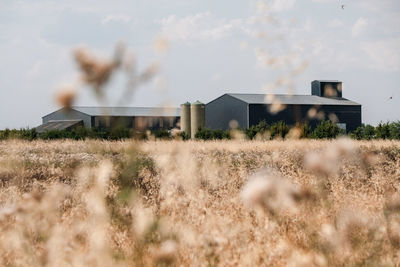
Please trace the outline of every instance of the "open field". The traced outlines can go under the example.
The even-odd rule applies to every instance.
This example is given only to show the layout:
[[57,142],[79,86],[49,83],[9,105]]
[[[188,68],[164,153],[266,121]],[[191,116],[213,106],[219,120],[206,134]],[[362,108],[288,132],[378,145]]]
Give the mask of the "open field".
[[124,266],[128,265],[143,266],[165,265],[188,266],[266,266],[270,265],[311,266],[354,265],[395,266],[400,264],[400,141],[353,141],[343,139],[335,141],[259,141],[180,142],[176,141],[152,142],[62,141],[0,141],[0,266],[40,265],[55,266]]

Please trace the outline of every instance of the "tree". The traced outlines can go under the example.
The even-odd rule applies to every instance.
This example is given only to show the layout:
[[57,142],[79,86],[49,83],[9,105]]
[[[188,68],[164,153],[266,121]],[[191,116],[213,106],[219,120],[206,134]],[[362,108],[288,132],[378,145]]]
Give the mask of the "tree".
[[330,139],[335,138],[339,135],[340,131],[340,129],[337,125],[333,123],[329,120],[323,120],[315,129],[313,133],[313,137],[316,138],[321,139],[325,138]]

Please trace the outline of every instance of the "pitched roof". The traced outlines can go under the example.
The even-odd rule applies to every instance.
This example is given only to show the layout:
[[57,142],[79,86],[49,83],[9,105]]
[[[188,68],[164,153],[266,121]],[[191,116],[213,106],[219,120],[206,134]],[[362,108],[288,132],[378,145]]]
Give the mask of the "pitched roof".
[[162,107],[78,107],[74,106],[72,109],[86,114],[92,116],[144,116],[165,117],[176,117],[180,116],[180,108]]
[[361,105],[357,103],[344,98],[335,98],[321,97],[313,95],[299,95],[277,94],[228,94],[228,95],[238,99],[249,104],[272,104],[278,102],[282,104],[291,105]]
[[312,82],[319,82],[334,83],[341,83],[341,81],[337,80],[315,80]]
[[81,124],[83,125],[83,121],[81,120],[53,120],[36,127],[35,130],[39,133],[52,130],[64,130],[71,127]]

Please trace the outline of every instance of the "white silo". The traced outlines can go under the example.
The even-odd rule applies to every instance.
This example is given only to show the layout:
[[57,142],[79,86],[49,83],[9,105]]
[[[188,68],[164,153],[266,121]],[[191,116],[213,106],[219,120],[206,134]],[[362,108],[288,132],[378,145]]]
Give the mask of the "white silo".
[[181,105],[181,115],[180,122],[181,130],[190,136],[191,134],[191,104],[188,102],[187,102]]
[[195,138],[195,134],[196,134],[199,128],[204,128],[205,126],[205,105],[202,103],[198,101],[197,101],[191,104],[191,138]]

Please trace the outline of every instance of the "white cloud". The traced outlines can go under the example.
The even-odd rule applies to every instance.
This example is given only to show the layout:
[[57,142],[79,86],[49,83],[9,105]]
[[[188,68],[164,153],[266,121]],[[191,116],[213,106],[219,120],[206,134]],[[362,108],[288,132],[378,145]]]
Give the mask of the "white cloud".
[[328,25],[330,27],[328,28],[336,29],[334,28],[339,28],[343,26],[344,26],[344,22],[341,20],[336,18],[332,20],[331,20]]
[[163,35],[167,36],[170,40],[177,41],[189,42],[203,40],[217,40],[225,38],[230,35],[231,35],[234,29],[238,29],[242,23],[242,19],[229,20],[216,18],[209,12],[206,12],[181,18],[179,18],[175,15],[171,15],[166,18],[161,20],[161,31]]
[[270,5],[272,11],[278,12],[291,9],[292,8],[293,8],[296,3],[296,0],[273,0]]
[[368,25],[368,21],[365,18],[361,17],[354,23],[354,24],[352,28],[352,36],[355,37],[356,37],[362,34],[362,33]]
[[108,15],[102,20],[102,24],[106,24],[110,22],[120,22],[127,23],[131,21],[131,17],[126,15]]
[[393,39],[377,41],[363,44],[362,47],[363,51],[368,55],[369,59],[369,64],[368,66],[372,69],[383,71],[400,71],[400,38],[396,38],[398,39]]

